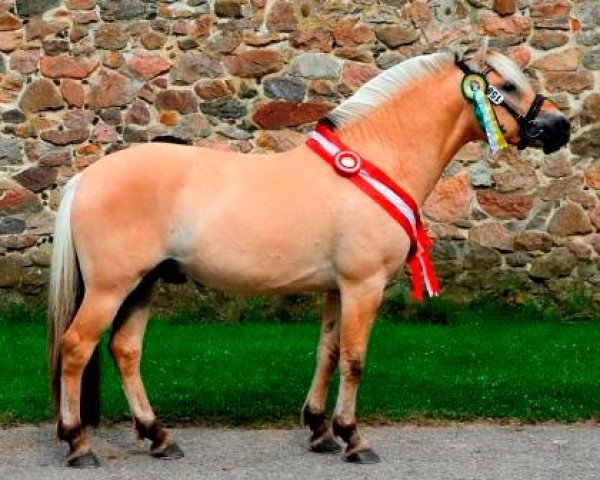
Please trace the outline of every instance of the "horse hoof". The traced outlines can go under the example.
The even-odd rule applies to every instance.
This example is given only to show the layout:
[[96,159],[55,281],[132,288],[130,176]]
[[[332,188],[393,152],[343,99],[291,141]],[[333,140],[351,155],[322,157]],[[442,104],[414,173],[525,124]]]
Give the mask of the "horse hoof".
[[184,453],[179,446],[175,442],[162,450],[153,452],[151,454],[153,457],[158,458],[165,460],[169,460],[178,459],[184,457]]
[[319,453],[330,454],[339,453],[342,449],[340,445],[332,438],[329,436],[325,436],[311,444],[309,448],[310,452]]
[[96,468],[100,466],[100,461],[93,452],[89,452],[85,454],[68,460],[67,464],[69,467],[81,469],[87,469]]
[[344,458],[347,462],[359,464],[375,464],[380,462],[380,458],[371,448],[365,448],[360,450],[347,454]]

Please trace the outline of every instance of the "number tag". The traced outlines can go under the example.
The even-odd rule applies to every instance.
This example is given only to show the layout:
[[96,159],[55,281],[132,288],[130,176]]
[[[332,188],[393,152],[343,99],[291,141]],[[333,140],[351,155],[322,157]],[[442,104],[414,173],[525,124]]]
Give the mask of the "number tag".
[[504,97],[494,86],[490,85],[488,88],[486,93],[491,102],[495,104],[495,105],[499,105],[503,103],[504,99]]

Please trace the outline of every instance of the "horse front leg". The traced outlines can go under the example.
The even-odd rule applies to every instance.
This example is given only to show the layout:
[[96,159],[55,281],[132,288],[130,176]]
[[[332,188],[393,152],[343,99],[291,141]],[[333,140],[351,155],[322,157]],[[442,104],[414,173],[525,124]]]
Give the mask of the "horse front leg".
[[340,307],[340,296],[338,291],[332,291],[327,293],[322,319],[321,334],[318,351],[317,364],[314,377],[302,411],[302,421],[304,425],[308,425],[312,433],[309,442],[309,450],[318,453],[338,453],[341,449],[340,445],[336,442],[325,418],[325,414],[327,395],[332,378],[338,363],[339,355]]
[[367,446],[366,442],[360,435],[357,428],[355,414],[357,393],[363,369],[367,348],[368,341],[376,313],[382,299],[384,283],[377,281],[359,283],[342,286],[340,333],[340,383],[338,396],[333,419],[333,433],[341,438],[347,445],[344,455],[344,459],[349,462],[366,464],[380,462],[379,456]]

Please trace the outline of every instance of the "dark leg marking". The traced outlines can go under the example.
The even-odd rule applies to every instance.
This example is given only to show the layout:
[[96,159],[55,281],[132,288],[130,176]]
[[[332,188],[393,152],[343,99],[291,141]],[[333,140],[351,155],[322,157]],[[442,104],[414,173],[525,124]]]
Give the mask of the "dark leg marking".
[[341,425],[335,418],[333,421],[333,434],[339,437],[346,443],[350,446],[353,440],[356,440],[357,434],[357,427],[355,423],[348,425]]
[[353,378],[357,380],[361,378],[363,370],[363,363],[361,360],[353,359],[349,361],[350,374]]
[[135,428],[140,438],[151,440],[151,455],[158,458],[169,459],[176,459],[184,456],[184,454],[177,444],[172,441],[167,431],[160,422],[156,420],[149,425],[145,425],[135,417],[134,422]]
[[85,449],[82,453],[78,454],[77,450],[81,447],[81,443],[84,438],[84,430],[81,424],[73,427],[65,427],[60,419],[57,425],[57,434],[59,439],[68,443],[70,451],[67,461],[67,465],[70,467],[85,469],[90,468],[95,468],[100,466],[99,460],[91,450]]
[[310,450],[317,453],[336,453],[341,451],[341,447],[332,436],[330,432],[326,421],[324,412],[316,413],[312,412],[308,406],[305,406],[303,413],[303,418],[304,424],[309,426],[310,430],[313,432],[310,438]]
[[364,446],[360,447],[360,438],[358,434],[357,427],[355,423],[348,425],[341,425],[335,418],[333,421],[333,431],[335,435],[340,437],[348,444],[343,457],[347,462],[361,464],[372,464],[381,462],[379,456],[370,448]]

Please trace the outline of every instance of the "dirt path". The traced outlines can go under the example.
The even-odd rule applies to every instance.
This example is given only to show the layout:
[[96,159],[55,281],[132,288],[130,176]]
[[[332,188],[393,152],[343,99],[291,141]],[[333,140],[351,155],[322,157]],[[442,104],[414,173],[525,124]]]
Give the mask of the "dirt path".
[[50,425],[17,427],[0,431],[0,479],[62,480],[67,479],[229,479],[233,478],[266,479],[499,479],[600,479],[600,428],[591,425],[506,427],[487,425],[457,425],[442,427],[391,426],[363,429],[382,459],[379,465],[358,466],[346,464],[337,456],[322,456],[309,453],[305,447],[307,432],[303,430],[259,430],[184,428],[175,430],[176,437],[187,456],[174,462],[157,460],[147,456],[147,446],[134,441],[130,427],[125,425],[101,429],[94,434],[94,445],[103,463],[102,468],[92,471],[72,471],[62,466],[66,446],[54,442],[54,428]]

